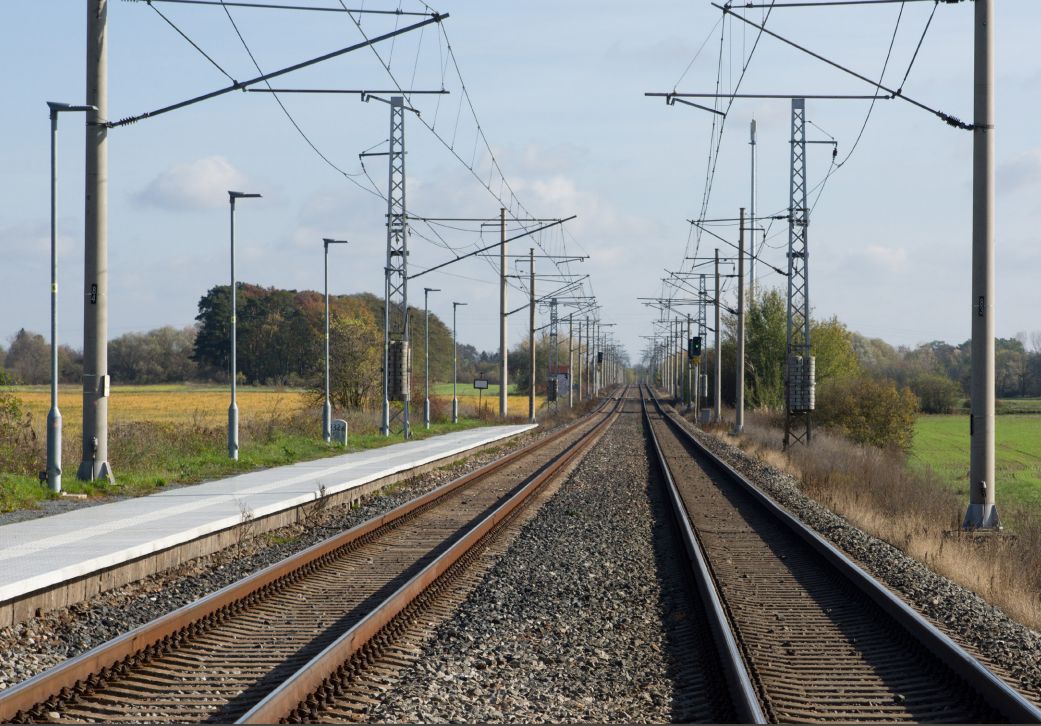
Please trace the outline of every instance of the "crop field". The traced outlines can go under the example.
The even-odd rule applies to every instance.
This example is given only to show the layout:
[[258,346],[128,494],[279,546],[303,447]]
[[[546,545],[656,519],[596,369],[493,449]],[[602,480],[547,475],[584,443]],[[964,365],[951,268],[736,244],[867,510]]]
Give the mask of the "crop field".
[[[58,393],[63,422],[63,489],[92,496],[145,494],[167,485],[199,482],[248,471],[343,453],[345,449],[326,445],[321,438],[320,408],[307,390],[241,386],[236,396],[240,412],[240,459],[232,462],[226,454],[226,423],[230,394],[226,386],[183,385],[113,386],[109,403],[109,458],[118,481],[115,489],[102,482],[79,482],[73,476],[81,454],[81,389],[77,386],[63,386]],[[50,496],[37,480],[36,472],[44,467],[46,419],[50,403],[48,386],[21,386],[10,388],[31,418],[36,439],[21,444],[18,469],[0,469],[0,511],[29,507]],[[439,396],[433,406],[434,422],[429,431],[418,425],[412,429],[415,439],[496,422],[491,403],[486,401],[484,416],[477,411],[477,398],[467,399],[456,425],[447,420],[451,400]],[[371,411],[335,413],[348,419],[350,432],[347,451],[377,447],[400,441],[400,436],[384,437],[379,434],[379,413]],[[518,400],[510,405],[513,413],[526,417],[526,404]],[[413,411],[413,422],[422,417],[421,406]]]
[[[1002,502],[1034,509],[1041,508],[1041,415],[1026,413],[1010,413],[996,416],[996,470],[999,513]],[[967,497],[969,458],[969,417],[965,415],[924,415],[919,417],[916,424],[911,461],[913,467],[930,468],[954,490]],[[1031,401],[1002,402],[1007,406],[1015,404],[1015,410],[1029,409]]]
[[[202,426],[217,426],[227,421],[227,412],[230,401],[230,392],[228,386],[181,385],[113,386],[109,403],[110,422],[127,423],[142,422],[195,424]],[[300,389],[265,388],[240,386],[237,393],[237,402],[242,418],[273,415],[292,415],[306,408],[309,403],[309,393]],[[63,430],[66,436],[79,432],[81,427],[82,392],[80,386],[62,386],[59,390],[59,407],[63,420]],[[43,386],[18,386],[11,389],[21,400],[36,422],[45,423],[50,403],[49,387]]]
[[[474,388],[471,381],[457,383],[457,398],[462,399],[467,399],[466,405],[476,406],[479,399],[485,407],[493,407],[494,412],[498,410],[499,384],[492,384],[482,392]],[[508,404],[510,412],[514,414],[522,413],[526,415],[528,403],[528,395],[516,393],[516,386],[510,385],[508,393]],[[451,399],[453,391],[452,383],[440,383],[432,385],[432,395],[444,398]],[[537,395],[535,400],[536,410],[540,409],[546,402],[546,397],[542,395]]]

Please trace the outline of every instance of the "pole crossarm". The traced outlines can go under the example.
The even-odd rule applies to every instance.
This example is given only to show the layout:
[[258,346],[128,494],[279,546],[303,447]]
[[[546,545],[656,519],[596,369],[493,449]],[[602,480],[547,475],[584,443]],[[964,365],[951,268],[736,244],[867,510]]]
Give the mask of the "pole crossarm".
[[253,9],[270,9],[345,13],[356,14],[371,14],[426,17],[435,15],[435,13],[429,12],[394,10],[385,10],[358,8],[289,5],[269,3],[222,0],[123,0],[130,2],[143,2],[149,5],[156,3],[181,4],[185,5],[252,8]]
[[114,128],[131,124],[176,110],[238,90],[245,90],[250,86],[270,80],[349,53],[424,27],[431,24],[439,23],[448,18],[449,14],[435,14],[425,20],[340,49],[245,81],[237,81],[230,85],[183,101],[114,122],[104,122],[103,125],[108,128]]
[[[738,246],[699,223],[697,220],[690,219],[688,222],[721,241],[730,246],[739,249]],[[787,277],[788,273],[776,267],[756,256],[755,259],[770,268],[774,271],[783,276]]]
[[437,270],[464,259],[478,255],[489,250],[497,248],[509,242],[517,240],[577,218],[577,214],[563,219],[559,219],[535,229],[507,238],[466,254],[457,256],[451,260],[447,261],[413,274],[407,279],[413,279]]
[[891,95],[849,94],[804,94],[750,93],[707,93],[649,92],[643,94],[648,97],[665,97],[667,105],[673,105],[678,102],[720,115],[726,115],[725,112],[684,100],[686,98],[725,99],[772,99],[789,100],[793,98],[823,99],[830,100],[891,100],[895,97]]
[[[580,285],[582,281],[588,277],[588,274],[581,279],[571,282],[556,290],[534,300],[535,304],[537,305],[555,296],[560,293],[568,292],[573,289],[576,285]],[[530,302],[506,313],[507,317],[517,312],[528,309],[530,305]]]
[[[977,130],[977,124],[966,123],[951,115],[933,108],[902,93],[902,89],[892,89],[821,55],[772,31],[761,25],[750,20],[735,12],[729,5],[723,7],[713,1],[712,5],[723,12],[796,49],[816,59],[864,82],[888,94],[890,99],[901,99],[927,112],[936,116],[949,125],[959,129],[973,131]],[[816,98],[811,95],[801,95],[789,98]]]

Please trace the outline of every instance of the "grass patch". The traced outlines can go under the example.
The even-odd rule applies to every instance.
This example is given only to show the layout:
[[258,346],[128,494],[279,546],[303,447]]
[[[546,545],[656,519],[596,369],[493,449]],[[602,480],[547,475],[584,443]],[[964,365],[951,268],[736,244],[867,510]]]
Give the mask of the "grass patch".
[[[996,494],[1000,514],[1005,504],[1041,511],[1041,418],[1035,415],[1010,413],[996,418],[995,442],[996,474]],[[916,424],[910,463],[917,471],[933,471],[944,485],[967,501],[968,494],[969,446],[969,418],[963,415],[930,415],[920,416]]]
[[[273,388],[240,387],[240,459],[234,462],[227,457],[226,427],[227,390],[215,386],[122,386],[112,393],[108,454],[118,482],[114,487],[104,482],[80,482],[74,478],[81,456],[80,418],[78,388],[62,392],[63,429],[63,490],[95,497],[111,493],[134,496],[148,494],[170,483],[191,484],[246,472],[399,443],[401,434],[384,437],[379,433],[379,415],[372,412],[336,412],[349,421],[349,445],[345,448],[326,445],[321,438],[321,409],[307,406],[307,392]],[[36,475],[45,466],[45,424],[48,401],[47,387],[21,387],[7,390],[15,394],[30,414],[37,437],[23,446],[27,447],[20,470],[0,472],[0,511],[29,508],[52,496]],[[452,424],[438,414],[428,431],[421,425],[421,410],[413,409],[413,439],[421,439],[435,435],[489,424],[468,407],[462,407],[459,423]]]

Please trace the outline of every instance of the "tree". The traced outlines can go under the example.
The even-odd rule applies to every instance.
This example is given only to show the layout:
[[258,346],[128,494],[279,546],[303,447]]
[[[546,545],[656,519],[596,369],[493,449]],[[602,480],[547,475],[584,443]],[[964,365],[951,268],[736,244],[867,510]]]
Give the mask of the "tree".
[[[782,409],[784,405],[784,370],[787,342],[787,302],[778,290],[766,290],[746,311],[745,366],[746,371],[745,394],[747,404],[753,408]],[[834,379],[858,376],[860,369],[853,343],[853,335],[835,317],[824,321],[811,321],[811,352],[815,356],[816,378],[818,383]],[[723,398],[730,403],[735,400],[736,315],[725,315],[722,351]]]
[[932,414],[948,414],[953,412],[958,405],[962,392],[961,387],[954,381],[940,373],[923,373],[911,380],[910,387],[918,399],[921,412]]
[[4,366],[19,382],[26,384],[42,384],[50,382],[50,346],[40,334],[30,332],[22,328],[14,337],[5,357]]
[[[335,406],[348,409],[372,408],[382,396],[382,333],[366,310],[364,315],[351,318],[330,315],[330,397]],[[320,390],[319,396],[324,395],[324,380],[313,388]]]
[[195,378],[197,374],[197,365],[192,357],[196,335],[194,327],[178,329],[168,326],[142,333],[128,333],[109,342],[109,370],[114,379],[122,383],[149,384],[181,382]]

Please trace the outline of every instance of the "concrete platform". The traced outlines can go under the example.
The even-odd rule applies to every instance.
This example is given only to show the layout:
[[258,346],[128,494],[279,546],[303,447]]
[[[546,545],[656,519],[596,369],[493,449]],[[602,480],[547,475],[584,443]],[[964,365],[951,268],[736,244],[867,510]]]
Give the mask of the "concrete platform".
[[329,502],[353,501],[369,491],[428,470],[531,429],[534,425],[508,425],[471,429],[349,454],[249,473],[151,495],[84,508],[52,516],[0,526],[0,626],[22,621],[33,613],[81,601],[100,592],[234,543],[243,524],[256,533],[297,521],[323,494]]

